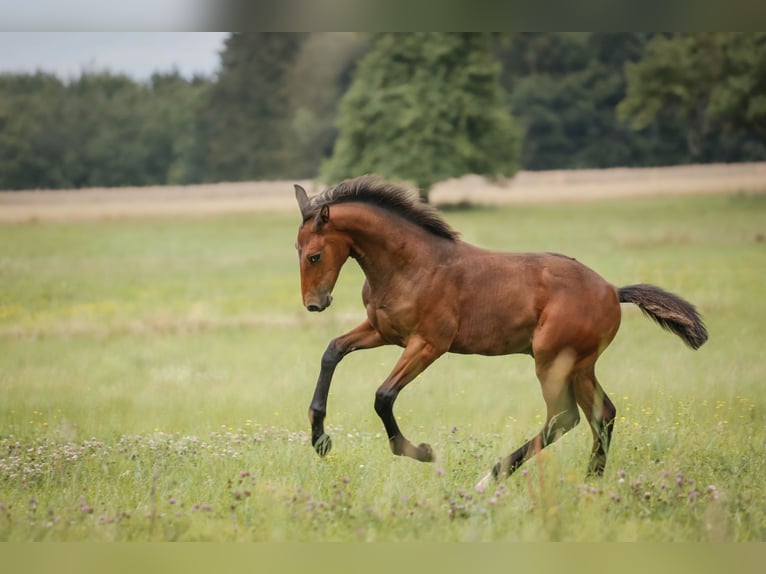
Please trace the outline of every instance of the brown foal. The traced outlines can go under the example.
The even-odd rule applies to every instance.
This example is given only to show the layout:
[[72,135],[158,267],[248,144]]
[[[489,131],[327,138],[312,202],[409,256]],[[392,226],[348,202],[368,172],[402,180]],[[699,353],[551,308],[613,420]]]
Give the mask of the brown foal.
[[361,292],[367,316],[359,326],[331,341],[322,357],[320,372],[309,411],[313,445],[319,456],[325,456],[333,445],[323,426],[330,383],[337,364],[348,352],[395,344],[405,349],[393,370],[376,391],[374,406],[385,428],[393,454],[430,462],[435,457],[429,444],[412,444],[402,433],[393,414],[394,401],[403,388],[444,353],[495,355],[521,353],[532,355],[548,413],[539,433],[497,464],[482,482],[509,475],[529,458],[579,423],[578,404],[593,433],[593,448],[588,467],[590,476],[604,473],[616,410],[597,380],[594,367],[599,356],[615,337],[621,321],[620,302],[635,303],[650,317],[695,349],[707,340],[707,331],[692,304],[655,286],[643,284],[617,288],[577,260],[552,253],[504,253],[489,251],[462,241],[432,206],[420,202],[417,193],[367,175],[340,183],[311,198],[299,185],[294,186],[302,217],[296,244],[299,257],[303,303],[309,311],[324,311],[332,301],[331,294],[341,268],[349,257],[355,259],[367,277]]

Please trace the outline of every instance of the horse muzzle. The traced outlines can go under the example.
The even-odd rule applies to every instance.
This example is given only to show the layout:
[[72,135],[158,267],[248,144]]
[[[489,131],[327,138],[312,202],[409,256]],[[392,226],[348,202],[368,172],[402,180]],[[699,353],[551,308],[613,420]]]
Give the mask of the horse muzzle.
[[306,302],[306,307],[308,311],[313,312],[320,312],[324,310],[329,307],[332,301],[332,297],[329,293],[323,297],[317,298],[310,301]]

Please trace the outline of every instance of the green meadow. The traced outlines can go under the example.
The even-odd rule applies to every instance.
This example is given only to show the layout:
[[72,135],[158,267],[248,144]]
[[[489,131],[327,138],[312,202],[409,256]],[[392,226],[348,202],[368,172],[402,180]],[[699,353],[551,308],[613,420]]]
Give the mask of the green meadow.
[[545,410],[530,357],[444,356],[401,393],[395,409],[403,431],[413,442],[430,442],[438,458],[432,465],[392,456],[373,406],[374,391],[393,366],[400,351],[392,347],[352,353],[337,367],[325,421],[335,446],[328,457],[320,460],[310,446],[307,411],[325,345],[364,318],[360,295],[363,275],[351,260],[341,274],[332,306],[322,314],[308,314],[301,305],[295,238],[299,214],[248,214],[206,217],[0,225],[0,541],[765,541],[766,537],[766,327],[766,194],[731,195],[448,210],[444,215],[468,242],[507,251],[555,251],[578,258],[617,285],[652,282],[693,302],[704,316],[711,339],[696,353],[627,305],[619,334],[598,363],[600,381],[618,409],[610,459],[603,479],[584,478],[592,435],[583,423],[512,476],[481,493],[473,487],[501,455],[508,454],[539,429]]

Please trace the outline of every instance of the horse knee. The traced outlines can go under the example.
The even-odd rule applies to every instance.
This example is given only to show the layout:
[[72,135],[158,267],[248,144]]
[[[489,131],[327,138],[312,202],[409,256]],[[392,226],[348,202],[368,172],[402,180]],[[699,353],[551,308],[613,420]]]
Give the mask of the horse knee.
[[329,344],[322,356],[321,361],[321,365],[322,369],[333,369],[340,361],[344,355],[333,339]]

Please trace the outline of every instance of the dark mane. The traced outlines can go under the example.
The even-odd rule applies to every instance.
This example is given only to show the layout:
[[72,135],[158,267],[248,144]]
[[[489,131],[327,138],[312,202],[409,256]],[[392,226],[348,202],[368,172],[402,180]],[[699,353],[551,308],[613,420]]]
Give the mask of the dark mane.
[[356,202],[366,203],[384,208],[416,224],[422,228],[438,236],[453,240],[459,238],[459,233],[449,226],[434,207],[421,201],[417,192],[405,187],[386,182],[373,175],[365,175],[352,179],[347,179],[311,198],[309,207],[305,214],[305,220],[316,214],[323,205],[330,205],[343,203]]

